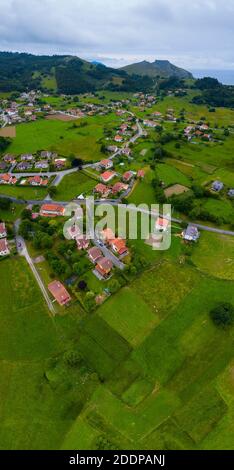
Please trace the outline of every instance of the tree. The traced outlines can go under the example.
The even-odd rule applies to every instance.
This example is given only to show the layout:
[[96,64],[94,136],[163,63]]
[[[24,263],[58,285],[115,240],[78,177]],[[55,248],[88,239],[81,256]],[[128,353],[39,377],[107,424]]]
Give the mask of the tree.
[[31,212],[29,209],[24,209],[21,213],[21,217],[22,219],[26,219],[31,220],[32,213]]
[[216,326],[225,328],[229,327],[234,324],[234,307],[231,303],[225,302],[221,303],[220,303],[214,308],[210,311],[210,316],[212,320]]
[[10,145],[11,141],[9,138],[7,138],[0,136],[0,152],[4,152],[9,145]]
[[80,290],[86,290],[87,286],[87,283],[83,280],[81,280],[80,282],[79,280],[78,287]]
[[109,290],[112,294],[118,291],[120,288],[121,287],[119,281],[117,279],[114,279],[110,280],[110,281],[108,286]]
[[11,204],[12,204],[10,199],[6,198],[2,198],[1,196],[0,201],[0,209],[7,210],[9,210],[11,206]]
[[90,311],[94,309],[96,305],[95,299],[95,295],[94,292],[90,291],[86,293],[84,300],[84,304],[87,309],[88,310]]
[[67,364],[71,367],[75,367],[79,365],[82,361],[82,358],[79,352],[72,350],[71,351],[67,351],[64,355],[64,359]]

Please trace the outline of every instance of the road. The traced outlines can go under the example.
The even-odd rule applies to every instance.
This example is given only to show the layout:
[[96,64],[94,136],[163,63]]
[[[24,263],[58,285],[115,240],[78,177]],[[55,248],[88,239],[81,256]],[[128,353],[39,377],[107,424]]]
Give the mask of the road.
[[14,226],[15,232],[15,237],[17,249],[18,253],[22,256],[24,256],[34,276],[43,295],[49,309],[53,317],[56,313],[54,306],[42,281],[36,268],[28,252],[26,244],[23,238],[24,237],[19,236],[18,233],[19,226],[20,222],[20,219],[17,219]]
[[[9,174],[11,174],[16,177],[20,178],[21,177],[26,177],[35,176],[37,175],[50,177],[53,176],[59,176],[63,177],[67,175],[75,172],[78,171],[77,168],[74,168],[70,169],[58,171],[50,172],[14,172],[12,173],[10,169]],[[0,176],[4,174],[2,173],[0,173]]]
[[[188,220],[171,217],[171,221],[179,224],[186,223],[195,226],[201,230],[225,235],[234,236],[234,231],[221,229],[196,223]],[[9,199],[13,202],[17,204],[30,204],[41,205],[45,203],[45,200],[22,200],[12,197],[4,195],[0,196]],[[116,206],[121,205],[119,199],[111,200],[106,199],[104,200],[95,200],[94,203],[95,205],[106,204],[110,204]],[[141,209],[136,206],[136,208],[132,207],[132,211],[142,212],[147,214],[156,216],[162,214],[156,214],[153,212]],[[65,206],[70,202],[66,201],[56,201],[50,200],[51,203],[59,204]],[[86,204],[86,200],[78,200],[76,199],[72,201],[82,205],[82,204]]]

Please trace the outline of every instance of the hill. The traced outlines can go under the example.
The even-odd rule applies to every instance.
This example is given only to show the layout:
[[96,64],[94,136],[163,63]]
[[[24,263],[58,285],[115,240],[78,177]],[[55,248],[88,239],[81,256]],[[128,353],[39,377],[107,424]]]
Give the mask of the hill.
[[113,69],[97,63],[91,63],[74,56],[39,56],[23,53],[18,53],[0,52],[0,68],[1,72],[0,81],[0,92],[23,91],[27,89],[40,89],[68,94],[84,93],[102,89],[107,89],[121,91],[133,91],[148,90],[153,86],[153,82],[150,78],[136,77],[131,77],[123,70]]
[[166,60],[156,60],[152,63],[147,61],[143,61],[138,63],[128,65],[119,69],[126,71],[129,75],[136,74],[142,76],[146,75],[152,78],[154,78],[158,76],[163,78],[172,76],[176,76],[177,78],[184,79],[193,78],[192,74],[185,70],[174,65]]

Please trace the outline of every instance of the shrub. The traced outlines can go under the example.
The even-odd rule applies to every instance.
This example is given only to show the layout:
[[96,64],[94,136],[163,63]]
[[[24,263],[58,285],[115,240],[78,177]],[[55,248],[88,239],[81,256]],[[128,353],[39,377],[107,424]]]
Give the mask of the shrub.
[[210,311],[210,316],[215,325],[221,327],[226,328],[231,326],[234,322],[234,306],[227,302],[225,303],[221,303],[219,304],[214,308]]

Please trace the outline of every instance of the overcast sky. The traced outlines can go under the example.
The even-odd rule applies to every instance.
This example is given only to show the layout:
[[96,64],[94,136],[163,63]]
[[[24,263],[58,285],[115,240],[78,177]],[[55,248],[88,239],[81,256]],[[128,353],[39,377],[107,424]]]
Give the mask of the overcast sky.
[[234,69],[234,0],[77,0],[0,0],[0,50],[24,51],[42,54],[74,54],[89,60],[99,60],[108,65],[119,66],[143,60],[168,59],[180,66],[190,69]]

